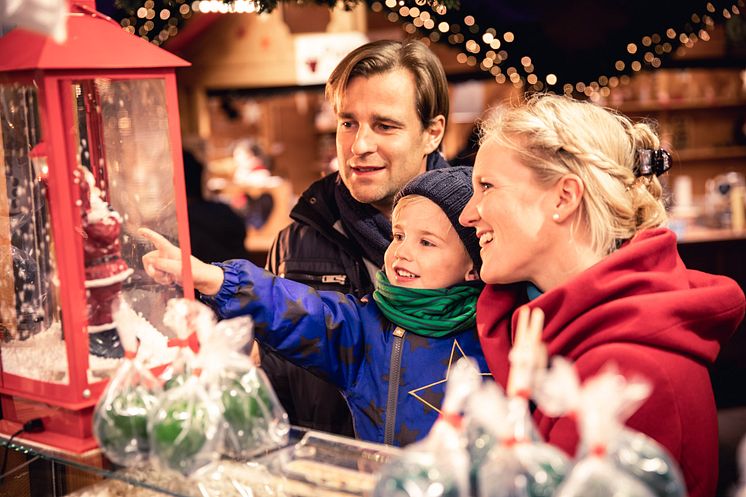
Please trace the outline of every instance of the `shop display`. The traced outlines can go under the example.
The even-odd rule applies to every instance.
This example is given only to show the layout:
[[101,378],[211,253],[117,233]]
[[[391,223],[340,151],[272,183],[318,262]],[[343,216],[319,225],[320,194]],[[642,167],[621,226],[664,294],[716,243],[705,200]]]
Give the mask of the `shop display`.
[[484,384],[477,394],[471,396],[467,404],[466,415],[468,422],[479,433],[490,432],[493,443],[485,455],[482,451],[472,458],[472,477],[475,487],[474,494],[480,497],[552,497],[569,471],[572,464],[562,451],[542,440],[532,420],[529,408],[529,400],[532,396],[538,375],[544,370],[547,359],[546,348],[541,341],[543,326],[543,314],[540,309],[529,310],[524,307],[519,312],[513,347],[509,355],[510,367],[506,396],[497,384]]
[[[182,59],[131,36],[87,5],[70,2],[66,22],[69,35],[63,43],[18,27],[0,37],[0,52],[14,57],[0,57],[0,267],[0,331],[4,338],[0,354],[0,401],[3,418],[0,430],[7,436],[21,429],[32,411],[44,413],[44,431],[24,434],[20,437],[77,454],[96,449],[92,420],[93,410],[108,381],[122,363],[122,350],[112,316],[118,302],[126,302],[131,320],[139,324],[142,360],[146,367],[165,365],[171,358],[167,345],[169,334],[161,322],[167,299],[193,294],[189,265],[185,265],[182,287],[155,286],[144,275],[140,260],[148,247],[136,233],[141,226],[150,227],[188,248],[187,210],[184,192],[175,69],[189,64]],[[106,50],[87,50],[93,46],[111,48]]]
[[542,411],[552,416],[561,416],[571,412],[577,420],[580,442],[578,461],[557,493],[557,497],[570,497],[586,495],[616,495],[620,496],[647,495],[655,497],[685,497],[686,486],[680,470],[674,460],[661,445],[645,435],[625,427],[624,423],[649,396],[652,388],[648,381],[642,378],[627,378],[616,371],[614,365],[608,365],[597,374],[581,384],[577,372],[571,364],[562,358],[558,357],[553,360],[552,366],[536,396],[537,402]]
[[101,449],[111,461],[124,466],[136,465],[146,461],[149,456],[150,447],[147,426],[149,412],[156,403],[160,388],[159,383],[146,367],[137,358],[138,343],[135,329],[128,323],[117,318],[118,330],[124,350],[124,361],[112,378],[96,406],[93,417],[93,432]]

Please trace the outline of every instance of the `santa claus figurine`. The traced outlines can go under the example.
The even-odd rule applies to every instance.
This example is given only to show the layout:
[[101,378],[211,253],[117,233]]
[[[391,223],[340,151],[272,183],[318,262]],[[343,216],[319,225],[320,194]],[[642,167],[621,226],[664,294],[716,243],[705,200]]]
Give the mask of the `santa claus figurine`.
[[92,355],[111,358],[119,358],[123,356],[123,351],[112,315],[114,307],[118,302],[123,282],[134,272],[121,257],[121,246],[119,238],[122,220],[120,215],[105,202],[91,172],[87,168],[79,167],[75,172],[74,181],[79,184],[81,195],[81,210],[84,241],[85,286],[87,295],[89,350]]

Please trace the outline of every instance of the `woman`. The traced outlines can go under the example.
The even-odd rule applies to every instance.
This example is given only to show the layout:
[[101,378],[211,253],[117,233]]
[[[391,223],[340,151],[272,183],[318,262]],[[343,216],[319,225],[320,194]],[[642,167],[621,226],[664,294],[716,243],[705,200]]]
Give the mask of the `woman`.
[[[686,269],[678,255],[674,233],[664,228],[666,217],[658,176],[670,167],[670,157],[651,128],[593,105],[544,94],[516,107],[496,112],[482,126],[482,140],[473,175],[475,192],[460,217],[461,224],[477,228],[483,263],[480,276],[488,285],[479,298],[477,325],[488,365],[498,381],[505,384],[516,309],[523,304],[541,308],[547,316],[543,336],[550,355],[562,355],[575,362],[582,379],[593,374],[603,365],[613,360],[624,374],[643,375],[653,383],[653,395],[627,423],[631,428],[644,432],[665,446],[681,465],[691,497],[713,496],[717,479],[717,425],[714,401],[707,368],[744,315],[744,294],[733,280]],[[578,435],[572,420],[550,418],[537,412],[534,417],[545,439],[574,455]]]

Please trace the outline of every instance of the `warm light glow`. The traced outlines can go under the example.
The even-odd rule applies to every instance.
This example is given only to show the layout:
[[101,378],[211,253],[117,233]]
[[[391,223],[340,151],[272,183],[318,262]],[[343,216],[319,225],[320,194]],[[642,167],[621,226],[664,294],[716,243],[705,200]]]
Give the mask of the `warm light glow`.
[[527,56],[525,56],[521,58],[521,63],[524,67],[527,66],[531,65],[531,58]]
[[627,49],[628,53],[633,54],[634,54],[637,52],[637,48],[636,44],[632,43],[630,43],[627,45]]
[[449,27],[448,23],[443,21],[438,24],[438,30],[443,33],[447,33],[449,31]]
[[494,36],[490,33],[484,33],[482,37],[483,42],[487,44],[489,44],[494,40]]
[[462,53],[459,53],[456,58],[458,62],[463,64],[466,63],[467,58],[466,54]]
[[392,9],[396,7],[396,0],[386,0],[385,3],[386,7],[387,7],[390,9]]
[[504,84],[506,81],[506,76],[503,74],[499,74],[495,76],[495,79],[498,84]]
[[651,37],[647,36],[646,36],[642,38],[642,44],[647,47],[651,45],[652,44],[652,40]]
[[514,36],[512,32],[508,32],[504,33],[503,37],[506,42],[510,43],[514,41]]
[[537,83],[538,81],[538,77],[534,74],[529,74],[526,79],[529,84],[533,85]]
[[666,34],[669,39],[675,39],[676,37],[676,32],[673,28],[669,28],[668,30],[667,28]]
[[636,72],[641,70],[642,65],[641,64],[639,61],[633,61],[631,64],[631,66],[632,70]]
[[621,71],[624,70],[625,66],[625,64],[623,61],[619,60],[615,62],[615,68],[617,71]]
[[469,15],[464,18],[464,23],[468,26],[473,26],[475,22],[474,17]]
[[555,74],[548,74],[546,77],[547,84],[550,85],[555,85],[557,82],[557,78]]
[[[424,20],[423,24],[426,29],[431,30],[434,28],[435,24],[435,22],[431,19],[429,18]],[[422,19],[422,16],[419,18]]]

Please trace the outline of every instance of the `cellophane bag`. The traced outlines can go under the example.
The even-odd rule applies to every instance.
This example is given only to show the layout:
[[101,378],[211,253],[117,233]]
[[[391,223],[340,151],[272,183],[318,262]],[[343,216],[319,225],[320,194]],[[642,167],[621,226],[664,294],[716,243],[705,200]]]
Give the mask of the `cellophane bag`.
[[195,301],[184,299],[170,299],[167,304],[163,320],[165,325],[171,329],[177,337],[173,344],[179,348],[173,360],[164,370],[159,377],[162,381],[164,390],[169,390],[177,386],[184,384],[191,374],[194,365],[195,355],[189,345],[189,337],[200,329],[212,329],[216,323],[215,315],[207,306]]
[[211,330],[199,330],[200,343],[205,357],[212,357],[212,363],[221,365],[206,376],[220,395],[225,434],[223,452],[230,456],[244,459],[274,448],[287,445],[290,427],[287,414],[278,399],[265,373],[255,366],[247,352],[252,343],[253,324],[250,317],[245,316],[221,321]]
[[[499,386],[493,383],[485,383],[477,395],[470,397],[465,415],[470,432],[489,433],[492,444],[486,455],[480,452],[477,457],[472,456],[472,471],[475,476],[475,494],[479,497],[547,497],[552,496],[569,471],[571,464],[567,456],[559,449],[542,441],[529,414],[528,401],[522,397],[506,398]],[[473,455],[476,450],[471,449]]]
[[[223,441],[222,405],[220,401],[220,393],[212,379],[215,374],[214,370],[221,368],[221,362],[201,346],[193,362],[192,371],[183,381],[162,393],[157,406],[151,413],[148,424],[150,434],[151,456],[154,462],[161,468],[177,471],[184,475],[191,475],[219,459]],[[169,302],[168,309],[188,320],[200,336],[205,334],[215,327],[215,320],[210,309],[202,303],[177,298],[175,303]]]
[[463,358],[458,361],[452,370],[448,379],[440,417],[436,421],[428,435],[423,439],[406,447],[401,456],[382,468],[380,477],[373,491],[373,497],[465,497],[470,495],[469,484],[469,457],[466,447],[467,440],[462,428],[462,414],[466,399],[476,391],[481,383],[481,375],[478,367],[472,359]]
[[124,319],[119,319],[127,303],[122,302],[114,315],[118,333],[125,352],[123,362],[110,380],[95,408],[93,415],[93,434],[105,455],[114,463],[124,466],[135,466],[147,460],[150,448],[147,427],[149,413],[156,404],[160,389],[159,382],[137,357],[137,330]]
[[519,308],[515,331],[514,342],[509,355],[510,368],[507,384],[507,396],[497,384],[483,384],[479,393],[469,399],[465,415],[471,436],[476,433],[489,433],[492,444],[488,451],[472,449],[472,470],[475,494],[480,497],[536,497],[551,496],[569,471],[570,463],[564,453],[541,440],[531,417],[528,403],[539,374],[546,367],[547,357],[546,348],[541,340],[544,314],[540,308]]
[[665,449],[652,439],[643,434],[625,427],[624,423],[650,395],[651,387],[648,381],[641,378],[627,378],[619,373],[613,365],[606,366],[596,375],[586,380],[582,385],[575,369],[569,362],[561,358],[555,358],[551,369],[536,394],[537,404],[549,416],[560,416],[572,413],[577,420],[580,437],[579,459],[567,480],[558,491],[558,497],[573,497],[593,494],[601,496],[621,496],[648,495],[660,497],[685,497],[686,487],[680,469]]

